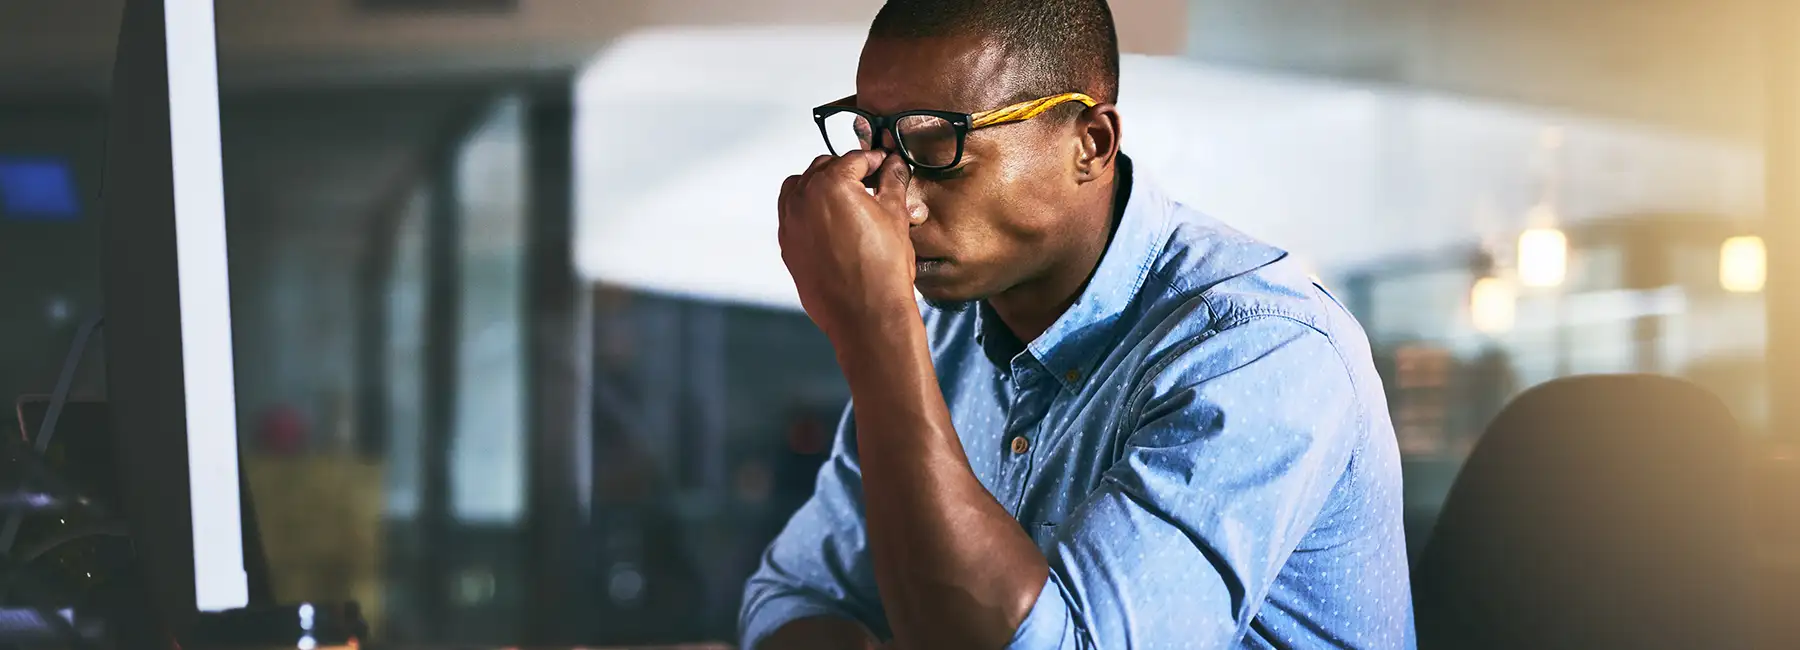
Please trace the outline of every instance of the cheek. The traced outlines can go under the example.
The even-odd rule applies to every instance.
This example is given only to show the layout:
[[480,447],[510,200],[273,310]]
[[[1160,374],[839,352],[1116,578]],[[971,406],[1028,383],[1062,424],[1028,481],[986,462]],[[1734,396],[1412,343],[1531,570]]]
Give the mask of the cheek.
[[1056,238],[1053,229],[1057,221],[1048,213],[1029,203],[1021,203],[1016,197],[1019,186],[995,185],[971,185],[940,193],[938,197],[943,208],[933,207],[933,215],[942,214],[943,218],[937,220],[938,235],[957,250],[957,256],[966,264],[982,268],[1011,268]]
[[1060,198],[1063,193],[1055,182],[1059,170],[1058,159],[1036,149],[1021,147],[1015,149],[985,151],[964,175],[951,182],[921,182],[918,191],[931,216],[926,225],[956,236],[959,245],[974,248],[1032,244],[1048,239],[1060,220]]
[[1037,241],[1062,221],[1062,212],[1067,208],[1063,192],[1056,181],[1060,169],[1055,166],[1056,161],[1042,155],[1033,156],[1023,153],[1012,158],[1012,162],[997,170],[991,195],[995,198],[995,226],[1006,231],[1013,238],[1028,241]]
[[[932,221],[936,221],[938,227],[965,239],[976,237],[989,237],[1011,220],[1012,209],[1008,200],[1011,189],[1003,180],[981,175],[970,174],[952,183],[938,184],[924,192],[924,199]],[[965,245],[976,243],[965,241]]]
[[927,181],[915,183],[915,191],[926,208],[929,218],[924,227],[960,232],[979,226],[988,220],[985,215],[992,209],[988,204],[992,197],[985,184],[971,175],[959,178],[952,182]]

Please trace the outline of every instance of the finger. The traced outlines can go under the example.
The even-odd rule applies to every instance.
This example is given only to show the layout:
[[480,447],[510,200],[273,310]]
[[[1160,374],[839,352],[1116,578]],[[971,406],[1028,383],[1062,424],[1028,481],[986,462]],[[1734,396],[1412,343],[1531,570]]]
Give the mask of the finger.
[[785,214],[787,207],[792,199],[798,192],[803,177],[800,175],[790,175],[783,181],[779,195],[779,205]]
[[802,176],[811,176],[832,163],[839,158],[831,155],[820,155],[811,162]]
[[809,185],[811,180],[819,174],[820,170],[827,168],[833,161],[837,160],[837,156],[827,155],[821,155],[816,157],[809,164],[807,169],[799,175],[798,181],[796,185],[796,193],[803,192]]
[[826,168],[841,178],[860,184],[882,165],[883,161],[889,158],[899,159],[899,156],[890,156],[887,151],[877,150],[861,150],[839,157]]
[[900,156],[888,156],[880,165],[875,177],[876,189],[874,196],[878,203],[896,214],[908,216],[907,195],[912,175],[910,167]]
[[788,177],[783,181],[778,199],[778,219],[784,224],[789,214],[791,203],[798,190],[801,176],[793,175]]

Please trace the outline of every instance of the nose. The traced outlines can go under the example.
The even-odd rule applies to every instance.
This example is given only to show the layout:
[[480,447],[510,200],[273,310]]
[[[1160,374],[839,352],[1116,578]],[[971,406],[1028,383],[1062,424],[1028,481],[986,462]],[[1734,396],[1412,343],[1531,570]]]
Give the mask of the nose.
[[919,226],[926,222],[929,217],[929,209],[925,201],[921,184],[915,181],[909,184],[906,194],[906,206],[909,225],[914,227]]

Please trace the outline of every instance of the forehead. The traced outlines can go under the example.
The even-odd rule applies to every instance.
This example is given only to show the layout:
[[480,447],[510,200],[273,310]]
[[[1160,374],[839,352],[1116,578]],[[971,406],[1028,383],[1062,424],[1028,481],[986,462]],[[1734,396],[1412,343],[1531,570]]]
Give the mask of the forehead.
[[972,113],[1002,107],[1022,83],[1022,67],[997,41],[976,37],[933,37],[929,38],[872,38],[865,44],[859,64],[856,81],[857,107],[879,114],[888,114],[907,110],[930,109]]

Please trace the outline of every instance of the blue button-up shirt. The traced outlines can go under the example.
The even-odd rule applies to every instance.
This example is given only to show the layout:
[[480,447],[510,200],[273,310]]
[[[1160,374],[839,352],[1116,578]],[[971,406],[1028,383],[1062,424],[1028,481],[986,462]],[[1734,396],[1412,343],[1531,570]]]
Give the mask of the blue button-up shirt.
[[[1049,577],[1011,648],[1399,648],[1411,645],[1411,607],[1403,528],[1400,458],[1366,336],[1345,308],[1284,253],[1164,197],[1143,178],[1136,178],[1106,254],[1078,301],[1036,340],[1021,345],[984,305],[956,313],[923,308],[939,381],[973,473],[1036,542],[1051,567]],[[871,567],[853,418],[846,412],[831,456],[819,474],[815,493],[773,542],[746,588],[740,628],[747,649],[787,622],[816,615],[859,620],[878,636],[890,636]]]

